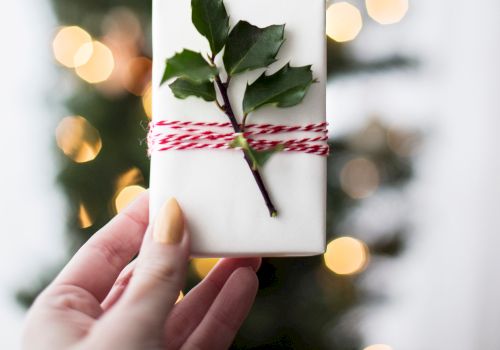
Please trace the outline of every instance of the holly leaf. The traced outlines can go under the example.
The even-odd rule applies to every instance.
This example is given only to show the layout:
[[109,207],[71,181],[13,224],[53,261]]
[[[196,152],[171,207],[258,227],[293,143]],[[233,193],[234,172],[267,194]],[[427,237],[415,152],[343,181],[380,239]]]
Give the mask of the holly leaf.
[[207,38],[212,52],[214,56],[220,52],[226,43],[229,31],[229,19],[224,5],[223,0],[191,0],[192,12],[192,22],[200,34]]
[[263,167],[273,154],[280,152],[284,149],[284,145],[277,145],[276,147],[263,151],[258,151],[251,147],[246,138],[242,134],[238,134],[229,145],[232,148],[241,148],[252,162],[252,168],[254,171],[258,169]]
[[183,51],[166,60],[166,65],[163,77],[160,86],[172,78],[178,77],[198,83],[206,82],[213,78],[218,72],[217,68],[212,66],[205,60],[201,54],[190,50],[184,49]]
[[191,96],[202,98],[206,101],[212,102],[216,100],[216,93],[214,85],[212,82],[207,82],[197,83],[183,78],[179,78],[169,85],[175,97],[181,99],[185,99]]
[[309,88],[314,81],[312,73],[311,66],[293,67],[288,64],[277,72],[271,75],[262,74],[253,84],[247,86],[243,101],[243,108],[245,115],[265,105],[271,104],[281,108],[290,107],[297,105],[303,100]]
[[284,33],[285,25],[272,25],[264,28],[260,28],[245,21],[239,21],[230,33],[227,41],[223,59],[226,70],[229,75],[233,75],[254,69],[266,67],[276,61],[276,56],[280,48],[284,42]]

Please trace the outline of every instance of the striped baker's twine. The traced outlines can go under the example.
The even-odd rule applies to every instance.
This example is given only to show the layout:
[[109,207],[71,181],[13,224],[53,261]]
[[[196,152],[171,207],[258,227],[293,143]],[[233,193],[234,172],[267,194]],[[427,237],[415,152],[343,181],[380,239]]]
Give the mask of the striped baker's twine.
[[[215,149],[231,149],[229,143],[238,135],[230,131],[232,127],[231,123],[178,121],[163,120],[155,122],[149,124],[148,141],[149,154],[160,151],[181,150]],[[327,157],[329,153],[327,130],[328,124],[324,123],[309,124],[301,126],[292,126],[269,124],[250,124],[246,126],[243,134],[254,149],[261,151],[275,147],[283,144],[285,152],[299,152]],[[295,138],[284,140],[259,139],[260,136],[299,132],[311,134],[311,137]]]

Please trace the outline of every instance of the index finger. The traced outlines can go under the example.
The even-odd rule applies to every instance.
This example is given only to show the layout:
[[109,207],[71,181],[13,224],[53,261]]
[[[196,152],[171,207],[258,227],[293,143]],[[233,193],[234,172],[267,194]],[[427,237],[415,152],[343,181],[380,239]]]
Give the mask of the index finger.
[[91,237],[79,250],[54,281],[52,285],[72,285],[83,289],[91,293],[100,303],[104,299],[121,271],[132,259],[138,253],[145,232],[149,222],[148,214],[149,204],[149,193],[142,194],[130,205],[116,216],[105,226]]

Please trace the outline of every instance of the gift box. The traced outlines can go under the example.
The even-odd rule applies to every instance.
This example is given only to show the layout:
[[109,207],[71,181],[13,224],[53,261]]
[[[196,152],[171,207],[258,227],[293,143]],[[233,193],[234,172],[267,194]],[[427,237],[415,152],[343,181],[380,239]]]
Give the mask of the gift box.
[[[278,214],[272,218],[248,164],[243,158],[243,150],[212,147],[173,147],[162,150],[162,143],[157,141],[151,152],[150,203],[150,217],[152,221],[166,199],[175,196],[183,209],[191,236],[193,255],[202,257],[255,256],[304,256],[322,254],[325,248],[326,176],[326,156],[317,152],[285,151],[274,154],[264,166],[258,170]],[[234,117],[241,123],[244,114],[242,103],[247,85],[251,84],[263,74],[270,75],[286,66],[301,67],[310,65],[314,79],[301,103],[284,109],[269,105],[252,112],[250,116],[252,125],[288,126],[288,132],[265,135],[261,139],[279,141],[319,138],[317,131],[324,129],[325,113],[326,54],[325,33],[325,0],[225,0],[224,4],[229,18],[229,27],[233,28],[239,21],[246,21],[261,28],[285,23],[284,40],[275,60],[269,67],[246,71],[232,77],[227,98],[233,102]],[[165,69],[165,61],[185,49],[200,52],[209,60],[210,43],[192,23],[192,0],[153,0],[153,106],[152,133],[157,137],[168,132],[162,129],[174,126],[173,132],[193,132],[197,135],[223,132],[217,129],[228,123],[228,117],[217,105],[196,97],[178,98],[166,84],[161,85]],[[224,49],[215,57],[214,64],[222,65]],[[312,126],[321,126],[320,129],[306,129]],[[219,104],[224,103],[218,95]]]

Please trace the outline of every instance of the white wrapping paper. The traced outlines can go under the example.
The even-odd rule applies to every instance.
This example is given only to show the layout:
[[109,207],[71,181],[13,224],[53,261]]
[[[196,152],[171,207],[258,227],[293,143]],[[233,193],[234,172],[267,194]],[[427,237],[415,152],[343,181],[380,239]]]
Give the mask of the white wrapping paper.
[[[278,218],[271,218],[251,173],[239,150],[191,150],[152,153],[151,160],[150,197],[150,216],[152,220],[165,200],[175,196],[183,209],[192,239],[193,256],[300,256],[322,254],[325,247],[326,157],[297,153],[281,153],[273,156],[261,172],[272,199],[279,213]],[[267,123],[291,125],[324,122],[325,118],[326,55],[325,50],[325,0],[224,0],[232,27],[238,20],[245,20],[260,27],[286,23],[285,36],[286,40],[270,72],[276,71],[288,61],[294,66],[312,65],[313,75],[319,82],[312,85],[304,101],[296,107],[280,109],[271,106],[260,109],[250,116],[249,123]],[[213,121],[226,122],[227,118],[214,104],[193,97],[182,101],[174,97],[167,85],[160,87],[165,60],[185,48],[204,53],[209,52],[208,42],[191,24],[191,0],[153,0],[153,43],[154,55],[153,78],[153,120]],[[237,116],[241,117],[241,102],[247,81],[252,81],[265,70],[261,69],[234,77],[231,82],[230,97]]]

